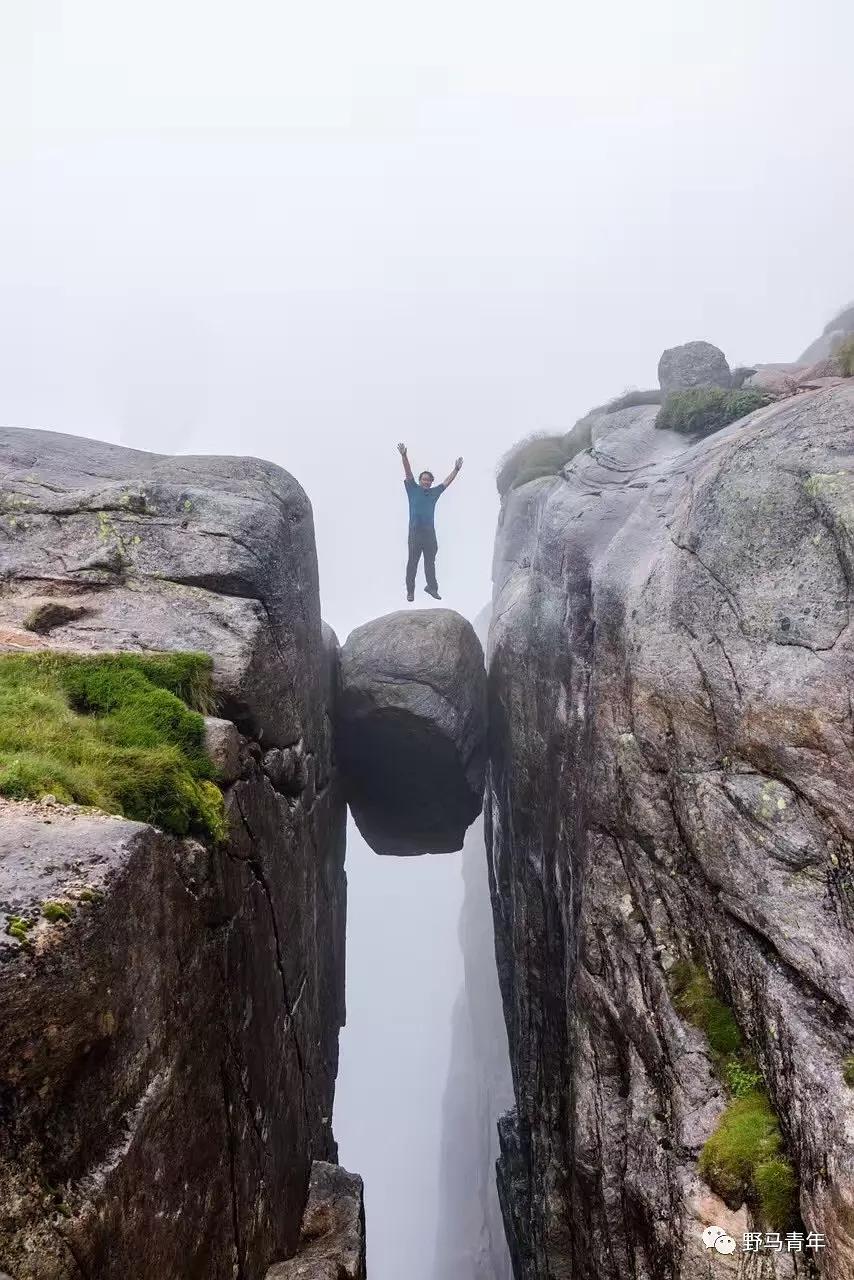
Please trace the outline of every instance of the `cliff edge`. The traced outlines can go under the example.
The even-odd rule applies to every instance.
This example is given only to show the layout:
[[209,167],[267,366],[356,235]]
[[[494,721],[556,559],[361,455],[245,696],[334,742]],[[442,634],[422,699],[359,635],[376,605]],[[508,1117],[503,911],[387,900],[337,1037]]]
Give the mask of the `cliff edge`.
[[[0,662],[42,710],[41,741],[47,743],[47,716],[59,726],[41,757],[17,701],[8,702],[0,764],[0,978],[0,1267],[18,1280],[132,1277],[136,1280],[258,1280],[297,1249],[312,1163],[336,1160],[331,1120],[340,1028],[344,1021],[345,807],[331,752],[338,646],[321,625],[311,508],[299,485],[279,467],[245,458],[169,458],[49,433],[0,431]],[[166,683],[184,668],[197,673],[219,716],[202,721],[190,686]],[[25,797],[52,768],[62,795]],[[119,816],[104,812],[99,787],[119,803]],[[219,789],[208,780],[212,757]]]
[[[852,638],[850,624],[854,506],[854,383],[834,377],[830,386],[773,402],[704,438],[657,427],[658,407],[644,402],[588,416],[589,444],[560,470],[505,493],[496,545],[489,669],[491,760],[486,802],[487,840],[500,978],[509,1036],[517,1108],[501,1124],[500,1190],[517,1280],[697,1279],[713,1275],[801,1275],[813,1268],[834,1280],[854,1275],[854,1051]],[[714,1224],[732,1237],[734,1253],[710,1252],[701,1232]]]

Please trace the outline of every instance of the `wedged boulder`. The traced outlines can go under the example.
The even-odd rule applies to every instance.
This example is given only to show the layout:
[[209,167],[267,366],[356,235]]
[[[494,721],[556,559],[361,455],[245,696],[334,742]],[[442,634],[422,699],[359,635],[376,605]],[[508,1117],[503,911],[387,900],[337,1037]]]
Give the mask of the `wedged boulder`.
[[270,1267],[265,1280],[366,1280],[366,1242],[362,1179],[335,1164],[317,1161],[312,1166],[308,1200],[303,1219],[298,1249],[293,1258]]
[[470,623],[453,610],[435,609],[391,613],[354,630],[341,650],[341,685],[336,731],[339,762],[346,778],[349,804],[362,835],[376,853],[400,855],[459,851],[466,830],[480,810],[484,783],[486,723],[486,681],[482,648]]
[[716,386],[728,389],[732,384],[732,376],[724,353],[714,345],[704,341],[693,341],[664,351],[659,361],[658,372],[660,387],[665,394],[698,386]]

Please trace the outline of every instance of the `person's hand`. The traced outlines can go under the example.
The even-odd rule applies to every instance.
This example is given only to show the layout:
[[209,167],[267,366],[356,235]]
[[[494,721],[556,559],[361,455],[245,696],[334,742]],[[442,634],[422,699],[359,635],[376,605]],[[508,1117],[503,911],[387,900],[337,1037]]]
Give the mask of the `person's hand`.
[[403,458],[407,453],[407,447],[405,443],[401,442],[397,444],[397,448]]
[[463,463],[463,459],[461,456],[456,459],[455,466],[455,470],[458,471],[462,468]]

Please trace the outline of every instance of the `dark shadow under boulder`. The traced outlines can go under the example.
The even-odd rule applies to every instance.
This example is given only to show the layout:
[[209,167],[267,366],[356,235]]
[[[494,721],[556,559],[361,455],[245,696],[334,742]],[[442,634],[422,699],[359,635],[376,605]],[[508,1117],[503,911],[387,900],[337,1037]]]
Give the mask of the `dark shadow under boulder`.
[[341,692],[337,720],[337,746],[339,762],[347,780],[348,800],[359,830],[375,853],[401,855],[449,852],[461,849],[465,832],[480,810],[484,781],[486,724],[486,681],[482,648],[469,622],[451,610],[433,609],[391,613],[354,630],[341,651]]

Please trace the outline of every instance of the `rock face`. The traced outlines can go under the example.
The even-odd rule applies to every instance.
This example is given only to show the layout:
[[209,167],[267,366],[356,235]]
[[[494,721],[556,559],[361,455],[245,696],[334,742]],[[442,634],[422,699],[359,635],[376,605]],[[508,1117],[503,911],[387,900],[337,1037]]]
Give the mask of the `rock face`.
[[299,1246],[294,1258],[274,1266],[268,1271],[266,1280],[366,1280],[365,1222],[362,1180],[336,1165],[316,1161],[312,1168],[309,1195],[303,1219]]
[[[16,645],[133,650],[165,648],[202,651],[214,655],[222,714],[265,745],[287,745],[302,738],[318,749],[327,746],[328,725],[321,693],[324,665],[312,513],[307,497],[292,476],[275,465],[250,458],[167,457],[47,432],[4,429],[0,431],[0,526],[1,632],[12,628]],[[28,615],[45,602],[64,604],[83,614],[51,628],[46,638],[32,634],[24,625]]]
[[797,363],[808,366],[831,357],[845,340],[854,334],[854,306],[849,306],[832,319],[825,327],[821,336],[812,343],[802,354]]
[[665,394],[682,389],[708,385],[726,388],[731,386],[731,373],[723,352],[712,344],[702,341],[694,341],[664,351],[659,362],[658,371],[660,387]]
[[[6,650],[37,646],[79,650],[203,649],[212,655],[222,719],[208,721],[208,744],[222,764],[230,837],[220,848],[175,838],[147,825],[50,805],[3,802],[0,820],[0,1265],[18,1280],[165,1280],[257,1280],[297,1246],[312,1161],[336,1158],[330,1124],[340,1028],[344,1019],[344,799],[330,757],[335,638],[322,635],[310,505],[295,480],[275,466],[249,459],[167,458],[40,432],[0,431],[0,637]],[[24,624],[46,600],[74,606],[40,636]],[[275,778],[264,762],[276,750],[293,764],[285,780]],[[7,933],[9,920],[39,917],[24,940]],[[65,914],[51,920],[45,903],[66,902]]]
[[[698,1156],[728,1103],[716,1060],[703,1033],[680,1018],[672,997],[672,967],[681,959],[702,966],[735,1016],[761,1074],[797,1175],[803,1230],[825,1233],[827,1248],[801,1257],[765,1251],[750,1275],[792,1276],[812,1264],[829,1280],[849,1280],[854,1271],[854,1093],[842,1076],[854,1046],[854,774],[850,701],[854,663],[850,622],[854,504],[854,386],[848,384],[780,402],[693,446],[653,426],[654,409],[625,410],[555,480],[522,487],[504,499],[498,536],[489,671],[491,761],[487,797],[487,840],[501,984],[509,1035],[517,1109],[501,1126],[500,1188],[517,1280],[699,1280],[712,1275],[747,1275],[740,1234],[758,1227],[754,1204],[723,1203],[698,1174]],[[699,1234],[711,1222],[737,1236],[739,1253],[710,1263]]]
[[482,648],[469,622],[447,608],[392,613],[354,630],[341,650],[341,687],[337,724],[338,755],[347,780],[349,804],[363,838],[379,854],[416,854],[460,850],[466,830],[481,809],[485,763],[486,697]]

